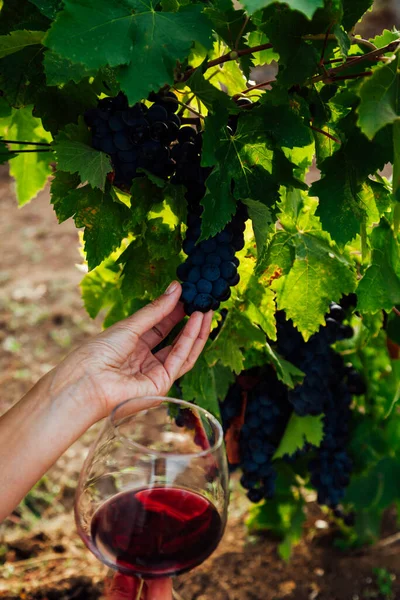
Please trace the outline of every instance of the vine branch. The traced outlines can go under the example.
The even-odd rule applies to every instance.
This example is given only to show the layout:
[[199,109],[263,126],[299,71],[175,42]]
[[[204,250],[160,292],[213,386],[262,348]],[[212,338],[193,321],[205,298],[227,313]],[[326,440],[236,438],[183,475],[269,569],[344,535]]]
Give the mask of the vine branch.
[[311,125],[310,124],[310,128],[315,131],[323,135],[339,144],[341,144],[341,142],[340,140],[324,130],[321,129]]

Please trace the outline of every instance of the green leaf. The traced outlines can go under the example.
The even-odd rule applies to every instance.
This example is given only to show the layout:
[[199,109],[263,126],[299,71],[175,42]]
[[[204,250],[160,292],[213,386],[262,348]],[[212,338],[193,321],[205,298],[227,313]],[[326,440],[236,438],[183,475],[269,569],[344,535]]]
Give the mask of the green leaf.
[[37,94],[45,89],[46,83],[42,63],[42,46],[32,46],[15,53],[0,60],[0,85],[3,95],[9,104],[15,108],[24,107],[35,103]]
[[361,312],[376,312],[383,309],[387,311],[391,311],[393,306],[400,303],[400,259],[398,249],[398,244],[387,221],[383,219],[378,227],[374,228],[371,237],[372,256],[371,260],[371,264],[366,271],[358,286],[357,291],[358,300],[357,307]]
[[400,39],[400,32],[396,30],[393,31],[385,29],[381,34],[374,37],[371,41],[374,45],[378,48],[384,47],[392,42]]
[[[45,185],[49,176],[51,173],[50,162],[54,160],[54,156],[52,152],[29,152],[20,154],[13,159],[10,165],[10,174],[16,181],[16,192],[18,203],[21,206],[32,200]],[[43,130],[40,119],[32,117],[32,107],[28,107],[17,110],[13,110],[10,118],[0,120],[0,127],[2,134],[6,139],[19,140],[24,140],[43,142],[49,142],[52,138]],[[13,145],[14,151],[22,148],[18,145]],[[24,145],[22,149],[27,149]]]
[[319,57],[315,47],[304,40],[302,36],[310,33],[310,23],[301,12],[295,12],[281,5],[278,10],[269,9],[267,17],[259,28],[265,32],[273,47],[280,57],[277,81],[287,88],[295,84],[301,84],[313,75],[317,69]]
[[[258,66],[271,63],[273,61],[279,61],[279,54],[275,52],[273,48],[268,49],[253,53],[253,57],[252,61],[254,66]],[[263,31],[257,30],[250,33],[248,37],[248,43],[250,47],[253,47],[263,45],[270,42],[269,40]]]
[[78,84],[83,78],[95,75],[97,71],[94,69],[90,70],[80,63],[74,63],[68,59],[62,57],[50,50],[47,50],[44,54],[43,66],[46,74],[47,86],[56,86],[64,84],[70,81],[73,81]]
[[265,334],[256,326],[250,321],[248,317],[232,307],[229,311],[224,324],[219,334],[206,351],[205,356],[210,367],[218,361],[238,374],[243,370],[244,362],[244,358],[242,350],[252,347],[254,343],[259,343],[263,345],[265,341]]
[[77,209],[77,203],[73,194],[71,198],[69,195],[80,183],[80,179],[78,175],[74,174],[74,175],[57,170],[51,184],[51,201],[59,223],[63,222],[74,215]]
[[54,146],[57,158],[58,165],[61,170],[70,173],[78,173],[82,182],[87,182],[94,188],[98,188],[104,191],[105,187],[107,173],[112,172],[112,167],[110,157],[104,153],[82,143],[78,141],[57,141]]
[[[394,198],[400,203],[400,120],[394,121],[393,128],[394,154],[393,167],[393,177],[392,181]],[[396,213],[395,211],[394,216],[394,222],[396,223],[395,217]],[[395,223],[395,228],[398,229],[398,228]],[[399,208],[396,210],[399,211]]]
[[306,340],[326,322],[324,316],[331,301],[340,299],[341,295],[352,292],[355,287],[355,275],[353,265],[339,251],[336,245],[325,231],[322,231],[319,221],[314,217],[315,203],[297,190],[288,193],[280,206],[281,212],[279,216],[283,229],[277,231],[271,239],[269,248],[264,254],[258,266],[258,272],[266,271],[264,277],[275,275],[270,287],[277,292],[277,304],[279,309],[286,310],[287,318],[292,318],[295,324]]
[[302,449],[307,442],[317,447],[320,446],[323,436],[323,419],[322,415],[300,417],[293,412],[287,425],[285,431],[278,447],[272,459],[282,458],[286,455],[291,456],[298,450]]
[[62,7],[62,0],[30,0],[30,2],[34,4],[40,11],[43,14],[47,17],[52,20],[56,17],[57,13]]
[[336,24],[333,29],[333,32],[337,40],[338,44],[341,54],[346,59],[351,46],[351,42],[349,37],[343,27],[338,24]]
[[252,221],[252,225],[256,241],[258,254],[260,254],[265,244],[270,226],[272,222],[272,217],[270,209],[264,204],[258,201],[250,199],[246,199],[243,203],[247,205],[249,217]]
[[200,70],[198,68],[189,79],[187,83],[194,95],[201,100],[208,110],[212,110],[214,104],[218,104],[221,107],[228,109],[230,105],[234,106],[227,94],[219,90],[215,87],[207,80],[204,77]]
[[217,365],[215,368],[210,368],[202,354],[194,366],[185,376],[181,378],[180,382],[182,389],[182,398],[188,401],[195,401],[198,405],[207,410],[218,418],[220,417],[218,399],[217,379],[222,375],[225,381],[229,381],[231,373],[223,367]]
[[370,195],[374,191],[371,186],[365,185],[365,181],[369,175],[384,167],[385,163],[391,161],[390,132],[386,129],[380,132],[374,142],[370,142],[367,138],[352,126],[347,140],[335,154],[324,161],[320,167],[322,171],[322,178],[311,186],[309,194],[318,196],[319,202],[317,213],[320,217],[323,226],[339,244],[344,244],[353,239],[360,231],[360,223],[368,222],[370,210]]
[[7,34],[14,30],[43,31],[47,30],[50,21],[34,6],[35,2],[31,2],[27,0],[8,0],[2,2],[0,16],[0,34]]
[[[213,157],[218,163],[206,181],[207,192],[202,201],[204,212],[202,216],[202,233],[204,237],[212,236],[219,232],[229,221],[235,209],[235,199],[245,200],[249,199],[256,200],[265,199],[265,206],[272,206],[278,198],[279,178],[275,173],[274,152],[270,148],[266,132],[267,126],[262,118],[254,114],[240,116],[236,133],[231,136],[224,127],[217,129],[218,118],[208,120],[204,138],[204,143],[206,152],[204,164],[210,165]],[[232,182],[236,183],[232,194]],[[215,129],[211,128],[215,123]]]
[[7,35],[0,36],[0,59],[30,46],[40,44],[45,32],[39,31],[16,30]]
[[109,258],[104,261],[94,269],[85,275],[80,285],[85,308],[92,319],[96,318],[100,311],[104,309],[113,307],[117,302],[121,302],[122,298],[118,284],[120,276],[120,268],[116,264],[114,258]]
[[67,200],[75,209],[74,218],[76,226],[85,228],[83,239],[89,270],[94,268],[110,255],[112,251],[119,247],[126,234],[125,227],[129,217],[129,211],[126,206],[114,201],[109,189],[104,194],[99,188],[93,189],[89,184],[69,192]]
[[346,31],[350,31],[353,27],[361,18],[367,10],[372,6],[373,0],[342,0],[343,8],[343,19],[342,23]]
[[139,237],[133,241],[121,256],[120,261],[124,266],[123,270],[122,295],[129,300],[133,298],[146,299],[151,299],[163,293],[171,281],[176,278],[176,269],[181,260],[179,255],[180,241],[180,235],[179,228],[172,229],[160,217],[144,222],[143,237]]
[[358,124],[365,135],[371,140],[378,131],[387,125],[392,123],[400,119],[400,114],[399,105],[400,101],[399,82],[399,61],[398,56],[388,64],[386,64],[376,69],[371,77],[366,79],[360,90],[360,104],[358,110]]
[[[131,104],[147,96],[151,90],[157,89],[174,81],[174,71],[177,61],[183,61],[188,55],[194,39],[207,48],[211,47],[211,25],[202,13],[202,5],[192,5],[181,8],[179,12],[164,12],[156,11],[152,3],[146,5],[136,0],[117,0],[112,3],[102,0],[94,6],[91,0],[64,0],[64,10],[60,12],[45,39],[47,46],[63,57],[75,63],[82,63],[89,69],[98,68],[103,66],[120,67],[117,75],[123,90],[127,95]],[[172,40],[171,31],[175,34]]]
[[[307,18],[311,19],[317,9],[324,7],[324,0],[289,0],[285,3],[290,7],[291,10],[296,10],[304,14]],[[246,0],[242,3],[248,13],[251,14],[268,6],[276,3],[276,0]]]
[[267,354],[271,362],[274,366],[278,377],[288,388],[293,389],[297,385],[302,382],[304,377],[304,373],[290,362],[286,360],[276,352],[272,348],[267,342],[266,344]]
[[273,106],[270,102],[266,101],[262,107],[262,114],[265,121],[264,129],[274,140],[280,147],[286,147],[291,149],[308,146],[313,142],[313,135],[310,127],[306,125],[303,118],[293,110],[289,104],[289,96],[287,99],[288,104],[281,104],[277,106]]

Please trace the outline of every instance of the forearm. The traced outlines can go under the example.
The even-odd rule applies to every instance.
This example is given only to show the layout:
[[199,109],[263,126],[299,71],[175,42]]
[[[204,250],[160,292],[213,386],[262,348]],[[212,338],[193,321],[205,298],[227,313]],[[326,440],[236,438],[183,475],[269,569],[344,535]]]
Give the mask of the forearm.
[[78,385],[59,390],[52,390],[52,373],[49,373],[32,388],[24,398],[0,418],[0,522],[9,514],[32,487],[61,455],[94,421],[91,408],[80,401]]

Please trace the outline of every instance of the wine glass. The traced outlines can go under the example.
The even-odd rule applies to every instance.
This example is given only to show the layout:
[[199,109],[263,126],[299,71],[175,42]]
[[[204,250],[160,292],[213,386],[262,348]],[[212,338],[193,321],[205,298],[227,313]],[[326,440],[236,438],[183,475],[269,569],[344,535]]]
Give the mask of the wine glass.
[[[127,400],[114,409],[89,452],[80,475],[75,502],[75,516],[79,534],[89,549],[105,564],[124,575],[140,578],[139,599],[144,579],[165,578],[186,572],[202,563],[216,548],[225,530],[229,495],[227,461],[224,449],[222,428],[217,419],[204,409],[184,401],[170,398],[148,397]],[[144,403],[151,408],[138,410]]]

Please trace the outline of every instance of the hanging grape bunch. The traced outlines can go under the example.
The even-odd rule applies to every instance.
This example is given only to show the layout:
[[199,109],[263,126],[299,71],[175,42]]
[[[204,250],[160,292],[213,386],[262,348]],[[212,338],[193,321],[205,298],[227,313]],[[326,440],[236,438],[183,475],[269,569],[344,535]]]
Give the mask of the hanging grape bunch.
[[[246,395],[244,419],[239,438],[239,462],[234,463],[242,469],[241,485],[247,490],[248,498],[253,502],[273,498],[275,491],[276,468],[272,457],[278,446],[293,410],[299,416],[323,414],[323,439],[318,449],[308,443],[291,456],[286,455],[285,460],[292,464],[299,457],[310,456],[308,466],[311,484],[316,489],[319,503],[333,508],[337,507],[343,498],[350,479],[353,464],[346,450],[349,437],[351,421],[351,395],[365,394],[365,384],[359,373],[352,367],[346,366],[342,357],[330,347],[333,342],[353,336],[352,327],[343,324],[347,310],[356,304],[354,298],[344,297],[341,304],[331,303],[329,312],[326,316],[326,324],[306,342],[281,310],[277,315],[277,338],[276,347],[279,353],[306,373],[302,383],[293,389],[286,388],[278,379],[272,366],[242,372],[230,389],[225,399],[221,404],[221,412],[224,431],[227,436],[233,422],[240,414],[243,408],[243,391]],[[249,388],[242,384],[253,378],[253,385]]]
[[244,246],[244,230],[247,217],[247,209],[243,204],[239,203],[237,211],[229,224],[219,233],[215,236],[198,242],[201,234],[201,218],[202,208],[200,204],[194,205],[189,204],[187,223],[188,227],[183,245],[183,250],[188,256],[185,262],[178,267],[177,273],[179,278],[183,281],[182,290],[182,299],[184,303],[186,313],[190,314],[196,311],[206,312],[210,310],[217,310],[222,302],[227,300],[231,294],[231,287],[236,285],[239,281],[239,275],[237,271],[240,262],[234,254]]
[[171,157],[170,148],[171,143],[176,140],[181,122],[179,117],[175,113],[178,108],[178,103],[175,95],[171,92],[164,95],[155,94],[150,98],[155,102],[149,109],[144,103],[138,103],[129,108],[127,97],[121,92],[115,97],[110,97],[99,100],[97,108],[88,110],[85,114],[85,120],[92,132],[92,146],[110,155],[114,171],[114,185],[124,189],[129,190],[135,177],[140,176],[139,168],[145,169],[161,178],[166,179],[172,174],[175,168],[175,164]]

